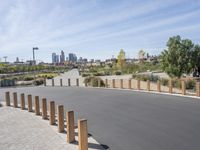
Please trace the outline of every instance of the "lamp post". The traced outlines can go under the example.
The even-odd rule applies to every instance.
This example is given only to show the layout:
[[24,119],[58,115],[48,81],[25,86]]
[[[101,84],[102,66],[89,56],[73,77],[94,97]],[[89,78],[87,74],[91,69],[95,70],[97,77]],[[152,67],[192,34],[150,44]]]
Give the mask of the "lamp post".
[[[35,54],[35,50],[39,50],[39,48],[37,47],[33,47],[33,65],[36,65]],[[34,72],[34,84],[36,80],[35,75],[35,69]]]

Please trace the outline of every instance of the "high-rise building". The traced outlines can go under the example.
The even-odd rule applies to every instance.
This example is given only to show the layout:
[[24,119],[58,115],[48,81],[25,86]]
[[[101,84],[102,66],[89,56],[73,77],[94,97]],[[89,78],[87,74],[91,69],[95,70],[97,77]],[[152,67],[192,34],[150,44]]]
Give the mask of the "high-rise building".
[[52,63],[56,63],[56,53],[52,53]]
[[65,55],[62,49],[60,57],[60,63],[63,63],[65,60]]
[[77,62],[77,56],[75,54],[71,53],[69,53],[69,61],[72,62]]
[[53,64],[58,63],[59,63],[59,55],[56,55],[56,53],[52,53],[52,63],[55,63]]

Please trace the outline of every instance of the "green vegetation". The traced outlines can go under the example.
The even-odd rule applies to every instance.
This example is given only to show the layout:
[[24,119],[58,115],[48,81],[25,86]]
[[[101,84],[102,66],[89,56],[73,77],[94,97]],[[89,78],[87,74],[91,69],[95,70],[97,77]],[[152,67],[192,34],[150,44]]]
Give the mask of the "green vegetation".
[[[90,86],[96,87],[101,86],[99,87],[105,87],[105,83],[104,82],[101,78],[97,77],[86,77],[84,81],[84,83]],[[100,85],[99,84],[100,82]]]
[[187,74],[191,73],[195,69],[199,70],[200,68],[200,47],[199,45],[195,45],[191,40],[187,39],[181,39],[181,37],[179,36],[170,37],[167,43],[167,50],[164,50],[161,55],[161,61],[163,70],[171,77],[176,77],[180,78],[183,74]]

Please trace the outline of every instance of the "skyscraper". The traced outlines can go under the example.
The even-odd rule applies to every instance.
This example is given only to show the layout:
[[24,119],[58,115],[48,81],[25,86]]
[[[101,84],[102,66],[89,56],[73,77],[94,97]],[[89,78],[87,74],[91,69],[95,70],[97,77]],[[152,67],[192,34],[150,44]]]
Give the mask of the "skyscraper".
[[59,55],[56,55],[56,53],[52,53],[52,63],[55,63],[53,64],[58,63],[59,63]]
[[77,56],[74,54],[73,53],[69,53],[69,61],[72,62],[76,62],[77,60]]
[[52,63],[56,63],[56,53],[52,53]]
[[62,49],[60,57],[60,63],[63,63],[65,60],[65,55]]

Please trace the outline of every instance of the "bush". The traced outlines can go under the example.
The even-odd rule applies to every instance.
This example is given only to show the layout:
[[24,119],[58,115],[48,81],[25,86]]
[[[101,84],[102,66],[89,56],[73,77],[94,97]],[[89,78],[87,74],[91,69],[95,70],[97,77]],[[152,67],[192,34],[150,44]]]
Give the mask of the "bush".
[[169,86],[168,85],[169,80],[167,79],[163,79],[165,78],[161,79],[161,85],[165,86]]
[[186,89],[194,89],[196,85],[196,82],[193,80],[187,80],[186,83]]
[[90,86],[97,87],[98,87],[98,82],[100,79],[100,87],[105,87],[105,83],[104,82],[101,78],[95,77],[87,77],[86,79],[85,77],[84,83],[85,83]]
[[83,72],[82,77],[86,77],[90,76],[90,73],[84,73]]
[[123,73],[121,71],[117,71],[116,70],[115,75],[121,75]]
[[34,85],[38,86],[44,84],[44,80],[42,79],[38,79],[34,81]]
[[142,75],[134,74],[131,76],[135,79],[137,79],[143,81],[147,81],[148,80],[152,82],[157,82],[157,80],[161,79],[157,76],[151,75],[153,74],[149,75]]
[[34,80],[34,77],[28,76],[27,76],[22,79],[25,81],[29,81]]

